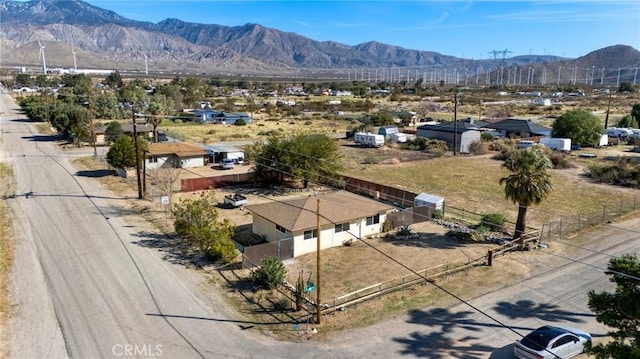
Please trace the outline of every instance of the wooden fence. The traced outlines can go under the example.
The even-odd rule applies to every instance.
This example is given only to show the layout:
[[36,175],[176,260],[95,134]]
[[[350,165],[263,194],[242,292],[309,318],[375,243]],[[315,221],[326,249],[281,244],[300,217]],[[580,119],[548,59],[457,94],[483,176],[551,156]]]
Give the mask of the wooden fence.
[[230,185],[233,185],[250,182],[251,178],[251,173],[240,173],[238,174],[231,174],[211,177],[189,178],[181,179],[181,192],[191,192],[218,188]]
[[271,256],[276,257],[282,260],[285,260],[293,258],[293,237],[272,242],[268,242],[266,243],[243,247],[242,263],[244,268],[252,268],[256,266],[255,263],[260,263],[263,258]]

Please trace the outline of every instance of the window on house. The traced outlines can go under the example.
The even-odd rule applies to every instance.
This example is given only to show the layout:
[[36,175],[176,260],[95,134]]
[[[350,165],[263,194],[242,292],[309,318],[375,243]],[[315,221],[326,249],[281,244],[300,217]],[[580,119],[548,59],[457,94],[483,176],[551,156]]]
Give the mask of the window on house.
[[286,229],[283,227],[277,224],[276,225],[276,229],[282,233],[286,233]]
[[337,224],[336,223],[334,232],[337,233],[339,233],[344,231],[348,231],[350,228],[350,224],[348,223],[340,223],[342,224]]
[[315,229],[313,230],[309,230],[304,232],[304,238],[305,240],[310,239],[317,238],[317,230]]
[[158,157],[156,156],[151,156],[149,159],[149,163],[157,163],[158,161]]
[[380,216],[381,215],[377,214],[376,215],[369,217],[366,218],[366,225],[371,225],[380,223]]

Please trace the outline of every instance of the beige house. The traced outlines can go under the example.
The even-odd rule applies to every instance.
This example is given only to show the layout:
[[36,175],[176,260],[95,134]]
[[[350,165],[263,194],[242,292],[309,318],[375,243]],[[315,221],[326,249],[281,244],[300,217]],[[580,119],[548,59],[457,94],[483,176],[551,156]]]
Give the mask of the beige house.
[[[108,144],[105,137],[105,133],[107,126],[98,126],[94,127],[94,131],[95,141],[97,145],[106,145]],[[153,139],[153,128],[150,126],[138,124],[136,126],[136,134],[148,140]],[[130,123],[126,123],[121,125],[124,134],[131,136],[133,136],[133,125]]]
[[149,143],[147,151],[145,155],[145,165],[147,169],[162,168],[189,168],[205,166],[208,162],[208,153],[204,148],[198,145],[181,142],[166,142],[162,143]]
[[345,241],[366,237],[381,233],[387,214],[394,211],[393,207],[374,200],[344,191],[334,191],[286,201],[272,201],[267,203],[245,206],[253,215],[252,232],[263,236],[270,242],[293,237],[293,257],[315,252],[317,247],[317,212],[318,200],[320,205],[320,242],[322,249],[343,245]]

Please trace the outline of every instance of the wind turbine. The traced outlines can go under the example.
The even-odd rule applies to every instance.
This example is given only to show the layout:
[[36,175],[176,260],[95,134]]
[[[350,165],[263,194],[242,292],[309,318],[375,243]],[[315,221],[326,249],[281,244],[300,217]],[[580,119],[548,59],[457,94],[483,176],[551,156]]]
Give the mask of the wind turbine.
[[77,74],[77,69],[76,54],[75,50],[72,46],[72,50],[74,65],[74,69]]
[[42,59],[43,69],[45,76],[47,73],[46,62],[45,58],[45,54],[44,52],[45,46],[42,45],[39,39],[37,39],[40,48],[39,53],[39,58],[41,57]]

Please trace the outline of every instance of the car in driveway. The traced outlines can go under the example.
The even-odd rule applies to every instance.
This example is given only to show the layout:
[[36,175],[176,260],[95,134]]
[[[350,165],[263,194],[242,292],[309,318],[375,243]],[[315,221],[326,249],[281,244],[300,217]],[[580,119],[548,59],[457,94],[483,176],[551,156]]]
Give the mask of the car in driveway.
[[539,328],[533,331],[514,344],[514,353],[517,359],[565,359],[574,357],[584,352],[586,345],[591,342],[591,335],[581,330],[569,327],[547,325]]
[[224,158],[226,159],[222,159],[220,163],[220,168],[223,169],[233,169],[235,166],[235,162],[231,159],[230,159]]

